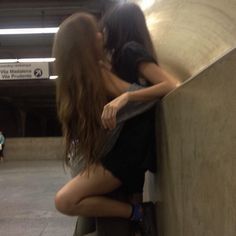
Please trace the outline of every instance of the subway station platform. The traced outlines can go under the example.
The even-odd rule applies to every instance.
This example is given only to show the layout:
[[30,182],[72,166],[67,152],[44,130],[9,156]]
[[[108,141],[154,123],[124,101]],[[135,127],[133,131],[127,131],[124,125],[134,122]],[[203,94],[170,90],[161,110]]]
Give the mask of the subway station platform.
[[71,236],[73,233],[76,218],[64,216],[57,211],[54,206],[54,196],[57,190],[70,178],[69,173],[65,173],[61,161],[7,161],[0,164],[0,236],[15,236],[19,235],[26,236]]

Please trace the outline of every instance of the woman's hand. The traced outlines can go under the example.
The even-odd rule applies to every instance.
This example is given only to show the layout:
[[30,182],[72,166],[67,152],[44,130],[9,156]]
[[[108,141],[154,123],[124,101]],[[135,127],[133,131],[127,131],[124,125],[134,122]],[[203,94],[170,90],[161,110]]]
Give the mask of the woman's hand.
[[113,129],[116,127],[116,116],[118,111],[128,103],[129,99],[129,94],[130,93],[126,92],[114,99],[112,101],[105,105],[103,110],[101,118],[103,126],[106,129],[112,130]]

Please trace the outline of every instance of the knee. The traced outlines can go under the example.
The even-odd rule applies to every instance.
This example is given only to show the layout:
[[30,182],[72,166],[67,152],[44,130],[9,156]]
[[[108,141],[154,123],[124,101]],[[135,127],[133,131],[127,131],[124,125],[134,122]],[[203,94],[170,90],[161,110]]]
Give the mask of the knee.
[[60,191],[56,194],[55,199],[55,206],[57,210],[63,214],[67,215],[72,216],[74,215],[74,211],[75,205],[68,197],[67,195],[66,197],[66,194]]

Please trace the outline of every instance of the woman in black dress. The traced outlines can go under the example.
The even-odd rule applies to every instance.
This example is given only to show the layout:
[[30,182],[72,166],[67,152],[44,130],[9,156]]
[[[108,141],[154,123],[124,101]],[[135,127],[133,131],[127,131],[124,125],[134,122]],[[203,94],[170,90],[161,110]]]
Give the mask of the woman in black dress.
[[[111,58],[112,71],[126,82],[132,83],[136,83],[143,86],[147,86],[147,88],[140,91],[130,93],[126,92],[121,96],[115,99],[106,105],[103,112],[103,124],[105,128],[115,128],[116,110],[121,108],[129,101],[143,101],[163,96],[171,90],[169,86],[172,86],[178,82],[159,67],[156,54],[148,31],[143,13],[137,5],[132,3],[127,3],[118,6],[105,16],[103,22],[102,26],[105,36],[105,47]],[[154,120],[155,112],[153,107],[151,109],[127,121],[114,148],[110,152],[103,161],[103,165],[124,183],[129,193],[142,193],[144,178],[144,172],[148,169],[154,172],[156,168],[155,161],[156,157],[155,152],[155,131]]]

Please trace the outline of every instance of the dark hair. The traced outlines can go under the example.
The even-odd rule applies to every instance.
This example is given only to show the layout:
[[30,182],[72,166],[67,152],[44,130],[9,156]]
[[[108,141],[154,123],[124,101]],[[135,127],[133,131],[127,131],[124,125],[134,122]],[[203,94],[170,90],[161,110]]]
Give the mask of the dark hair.
[[157,60],[156,55],[148,29],[146,23],[145,17],[142,11],[139,6],[133,3],[126,3],[119,5],[115,6],[112,10],[105,15],[102,21],[101,26],[105,32],[105,49],[109,52],[115,57],[121,50],[124,45],[128,42],[134,41],[142,45],[153,58]]

